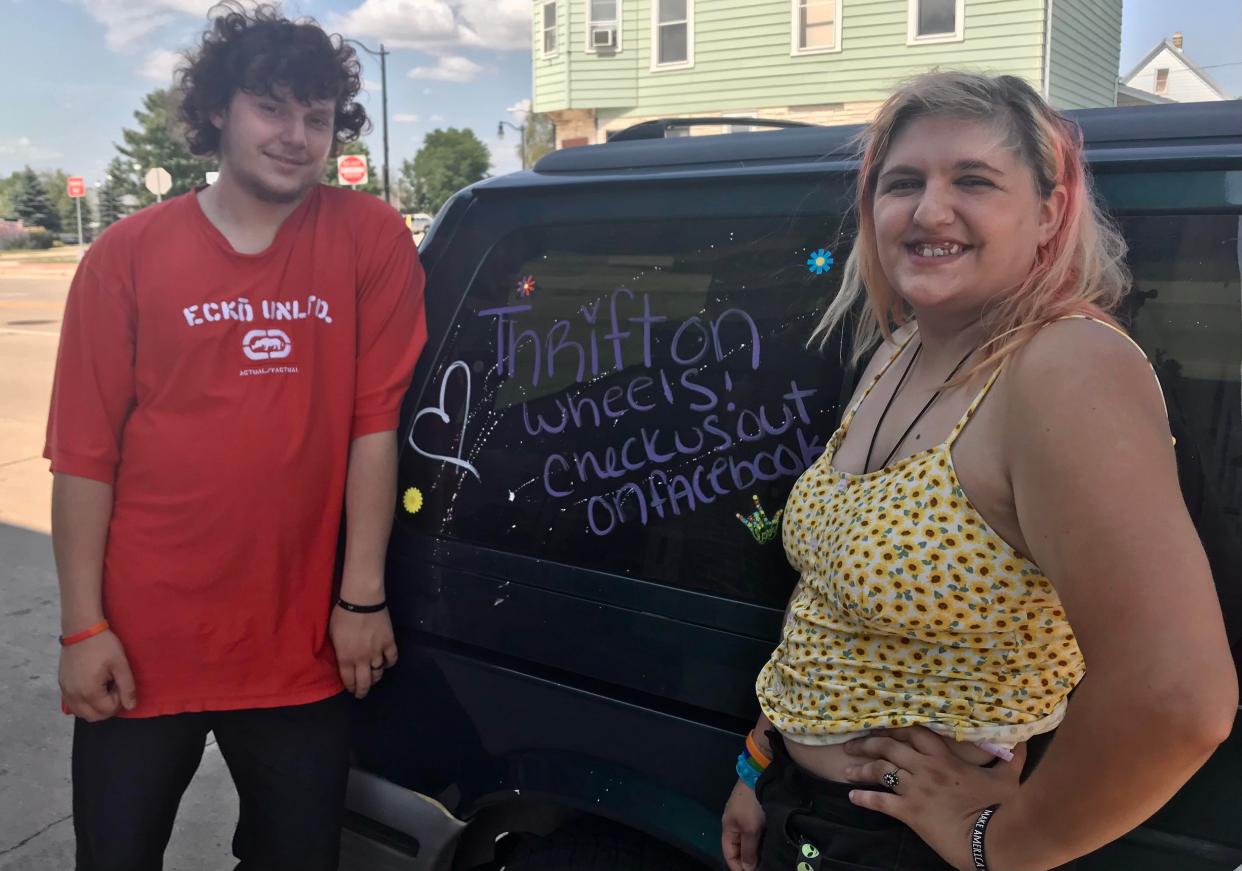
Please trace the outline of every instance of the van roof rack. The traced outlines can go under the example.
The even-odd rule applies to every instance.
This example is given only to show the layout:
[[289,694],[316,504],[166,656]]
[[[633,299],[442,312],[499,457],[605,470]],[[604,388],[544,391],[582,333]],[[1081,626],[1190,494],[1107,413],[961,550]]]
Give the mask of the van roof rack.
[[[667,119],[634,126],[652,130],[650,137],[628,136],[629,142],[616,137],[607,143],[552,151],[537,162],[532,175],[577,175],[683,171],[727,165],[748,166],[813,162],[843,162],[851,165],[857,156],[856,136],[863,129],[859,126],[816,126],[793,122],[778,122],[794,128],[763,133],[687,137],[664,140],[654,131],[683,123],[710,124],[730,123],[727,118],[701,119]],[[1076,110],[1064,113],[1082,127],[1086,148],[1104,163],[1139,161],[1147,154],[1167,160],[1170,149],[1177,149],[1185,156],[1201,160],[1215,157],[1222,167],[1234,168],[1242,149],[1242,100]]]
[[610,136],[608,142],[614,142],[649,139],[665,139],[668,130],[674,128],[701,126],[720,126],[725,125],[778,128],[805,127],[817,126],[805,122],[788,120],[730,116],[725,117],[663,118],[634,124]]

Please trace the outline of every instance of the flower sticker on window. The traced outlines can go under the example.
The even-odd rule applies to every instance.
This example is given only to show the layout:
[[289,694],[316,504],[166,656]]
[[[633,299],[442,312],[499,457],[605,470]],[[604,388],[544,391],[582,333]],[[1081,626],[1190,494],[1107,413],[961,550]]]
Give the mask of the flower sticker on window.
[[829,271],[832,267],[834,263],[833,255],[828,249],[821,248],[811,253],[806,262],[808,271],[816,275],[821,275]]
[[536,281],[532,275],[527,275],[518,282],[517,289],[518,295],[522,297],[530,297],[534,292],[536,285]]
[[423,495],[418,487],[410,487],[404,492],[403,499],[403,505],[408,514],[417,514],[423,505],[424,501]]

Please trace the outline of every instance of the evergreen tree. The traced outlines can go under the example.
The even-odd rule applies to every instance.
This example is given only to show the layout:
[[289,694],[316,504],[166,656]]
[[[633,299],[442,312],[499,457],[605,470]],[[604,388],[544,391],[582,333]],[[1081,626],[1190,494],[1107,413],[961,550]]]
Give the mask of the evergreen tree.
[[13,210],[19,219],[28,225],[41,227],[54,233],[61,231],[61,219],[49,196],[46,188],[33,170],[28,165],[24,171],[13,201]]
[[139,125],[137,130],[125,129],[121,133],[125,144],[116,148],[129,167],[136,163],[139,167],[131,177],[133,188],[122,192],[136,196],[140,206],[156,202],[156,197],[148,191],[141,180],[151,168],[161,167],[168,171],[172,179],[171,191],[165,196],[173,196],[184,193],[205,182],[205,173],[216,169],[215,160],[191,155],[186,144],[183,127],[177,118],[178,94],[172,89],[158,89],[144,96],[143,108],[133,114]]

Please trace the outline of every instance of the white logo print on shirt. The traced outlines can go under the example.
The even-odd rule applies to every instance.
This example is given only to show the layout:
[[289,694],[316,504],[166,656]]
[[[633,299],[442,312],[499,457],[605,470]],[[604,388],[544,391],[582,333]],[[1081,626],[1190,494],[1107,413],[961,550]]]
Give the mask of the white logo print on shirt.
[[270,329],[266,330],[256,329],[248,332],[243,339],[243,352],[250,360],[282,359],[288,357],[292,350],[292,343],[287,334],[277,329]]

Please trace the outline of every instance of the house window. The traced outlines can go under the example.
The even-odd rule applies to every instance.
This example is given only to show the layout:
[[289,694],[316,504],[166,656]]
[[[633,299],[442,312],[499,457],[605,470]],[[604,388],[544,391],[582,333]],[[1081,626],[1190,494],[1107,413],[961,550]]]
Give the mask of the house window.
[[1166,94],[1169,72],[1169,68],[1158,68],[1155,74],[1155,94],[1162,95]]
[[554,0],[550,2],[545,2],[542,7],[542,57],[548,57],[555,55],[558,50],[557,17],[557,4]]
[[961,41],[964,37],[964,0],[908,0],[908,44]]
[[653,0],[653,41],[655,49],[652,67],[681,66],[689,66],[693,64],[693,13],[692,0]]
[[592,53],[601,51],[614,52],[620,49],[621,30],[620,25],[622,0],[585,0],[587,12],[586,45],[585,50]]
[[841,13],[841,0],[793,0],[793,53],[814,53],[839,50],[839,25]]

